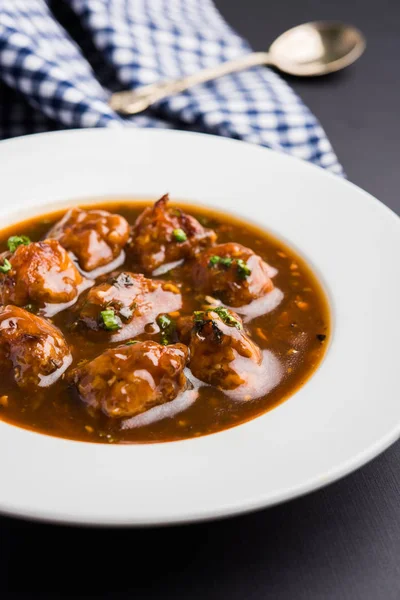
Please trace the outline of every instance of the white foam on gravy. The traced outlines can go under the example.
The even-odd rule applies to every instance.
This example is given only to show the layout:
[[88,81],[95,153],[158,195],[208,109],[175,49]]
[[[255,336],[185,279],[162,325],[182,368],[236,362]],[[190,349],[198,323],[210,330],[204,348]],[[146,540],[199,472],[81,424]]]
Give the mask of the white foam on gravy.
[[244,380],[243,384],[233,390],[227,390],[223,392],[230,398],[236,401],[245,401],[254,400],[267,394],[280,383],[283,375],[283,368],[277,357],[270,350],[262,350],[262,362],[259,364],[237,354],[236,358],[232,363],[241,375]]
[[118,256],[114,260],[107,264],[97,268],[91,271],[85,271],[80,267],[79,262],[76,256],[71,252],[69,253],[75,264],[77,268],[83,276],[89,279],[96,279],[100,276],[104,275],[111,272],[121,266],[125,261],[126,255],[123,249]]
[[39,375],[39,380],[38,387],[48,387],[55,383],[67,369],[71,365],[72,361],[72,356],[73,355],[69,354],[64,357],[62,365],[57,370],[50,374],[45,376],[43,375]]
[[[277,357],[270,350],[262,350],[262,360],[260,364],[255,363],[247,358],[241,356],[235,351],[236,357],[233,363],[245,381],[237,388],[233,390],[224,390],[224,394],[234,401],[243,402],[257,399],[267,394],[278,385],[282,378],[283,368]],[[122,430],[145,426],[164,419],[172,417],[186,410],[197,400],[200,387],[209,387],[209,385],[195,377],[189,368],[185,368],[184,372],[193,389],[183,391],[175,399],[160,406],[156,406],[141,414],[123,421],[121,425]],[[227,307],[240,315],[245,323],[274,310],[280,303],[285,295],[279,288],[274,288],[272,291],[242,307]],[[161,267],[151,274],[158,276],[179,265],[183,261],[178,261]],[[279,272],[275,267],[268,265],[268,275],[271,279]]]
[[[240,402],[244,402],[257,399],[267,394],[278,385],[282,378],[283,372],[282,366],[273,353],[268,350],[263,350],[261,363],[257,364],[250,360],[237,354],[233,364],[240,372],[245,381],[238,388],[224,392],[230,399]],[[196,378],[187,367],[184,371],[187,378],[193,387],[179,394],[174,400],[152,408],[145,412],[121,422],[121,429],[124,430],[146,426],[150,424],[176,415],[186,410],[197,400],[200,387],[209,387],[209,385]]]
[[143,413],[123,421],[121,425],[122,430],[145,426],[157,421],[172,417],[188,408],[195,402],[199,394],[198,389],[193,388],[193,389],[186,390],[180,394],[173,400],[164,404],[154,407]]
[[265,262],[263,263],[265,264],[268,277],[272,279],[272,278],[276,276],[279,270]]
[[152,276],[157,277],[166,273],[175,268],[180,266],[184,263],[184,259],[181,259],[176,261],[164,264],[159,267],[152,272]]
[[83,279],[82,283],[77,286],[78,292],[74,299],[68,302],[62,303],[45,303],[43,308],[39,309],[38,314],[45,317],[50,318],[54,316],[60,312],[74,305],[77,301],[79,297],[84,291],[88,289],[94,285],[94,281],[87,279]]
[[281,302],[284,296],[283,292],[278,288],[274,288],[272,291],[246,305],[239,307],[233,307],[227,306],[227,308],[235,312],[241,316],[244,323],[247,323],[259,316],[265,315],[275,309]]

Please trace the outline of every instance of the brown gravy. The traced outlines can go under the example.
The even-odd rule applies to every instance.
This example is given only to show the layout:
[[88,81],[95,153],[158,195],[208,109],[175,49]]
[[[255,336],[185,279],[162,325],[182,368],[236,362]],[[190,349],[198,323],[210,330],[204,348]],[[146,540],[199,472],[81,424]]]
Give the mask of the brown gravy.
[[[7,402],[0,401],[0,418],[12,424],[51,435],[90,442],[125,443],[162,442],[195,437],[220,431],[247,421],[275,407],[290,396],[309,379],[321,362],[329,340],[330,324],[328,304],[324,291],[305,261],[288,247],[261,229],[232,217],[210,209],[193,205],[180,205],[184,210],[218,233],[218,243],[234,241],[250,248],[278,271],[272,280],[282,295],[271,296],[270,311],[252,318],[254,312],[244,316],[245,326],[251,338],[264,352],[264,375],[256,381],[263,381],[264,390],[261,394],[250,390],[250,399],[244,400],[242,392],[229,394],[210,386],[200,386],[195,398],[189,394],[175,402],[173,416],[167,402],[152,413],[154,420],[146,424],[149,415],[143,414],[135,421],[112,419],[99,412],[90,412],[71,390],[63,377],[41,395],[20,390],[11,378],[2,375],[1,395]],[[84,359],[93,358],[111,346],[71,329],[72,311],[68,308],[50,319],[63,333],[72,351],[73,361],[72,368]],[[65,211],[30,218],[0,232],[0,251],[6,250],[8,236],[25,234],[33,241],[40,240]],[[205,302],[179,267],[161,276],[163,280],[182,281],[183,307],[180,315],[190,314],[194,310],[201,310]],[[90,209],[99,208],[123,215],[131,225],[149,202],[123,200],[90,205]],[[140,272],[138,265],[128,256],[119,269]],[[140,339],[159,339],[151,333],[139,335]]]

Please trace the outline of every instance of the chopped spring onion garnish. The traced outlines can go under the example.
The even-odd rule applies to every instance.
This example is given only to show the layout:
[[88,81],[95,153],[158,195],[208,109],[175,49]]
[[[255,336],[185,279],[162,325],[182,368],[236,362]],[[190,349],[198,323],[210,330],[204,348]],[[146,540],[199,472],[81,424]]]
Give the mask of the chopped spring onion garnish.
[[187,236],[184,230],[180,228],[178,228],[173,230],[173,235],[176,241],[180,243],[184,242],[187,240]]
[[206,314],[213,312],[216,313],[225,324],[231,327],[235,327],[239,330],[243,328],[239,320],[234,317],[229,311],[229,310],[221,306],[211,307],[204,311],[194,311],[194,321],[198,324],[203,322]]
[[113,309],[106,309],[108,310],[101,311],[100,315],[102,320],[103,327],[109,331],[117,330],[121,328],[121,324]]
[[245,261],[241,259],[237,259],[237,269],[238,275],[241,279],[245,279],[251,274],[251,270],[248,266]]
[[215,256],[211,256],[209,260],[209,267],[215,266],[216,265],[220,262],[221,258],[220,256],[214,255]]
[[171,343],[175,330],[176,326],[174,320],[167,315],[160,315],[157,319],[157,323],[160,329],[161,338],[160,343],[163,345],[167,345]]
[[23,245],[27,245],[31,242],[30,238],[24,235],[20,235],[22,236],[13,236],[9,237],[7,242],[8,248],[10,252],[14,252],[17,248],[18,246]]
[[210,309],[217,314],[226,325],[235,327],[238,329],[242,329],[242,325],[241,324],[226,308],[220,306]]
[[224,267],[224,268],[228,268],[232,265],[233,259],[228,257],[221,257],[217,255],[214,255],[210,257],[209,263],[209,267],[213,267],[218,265]]
[[10,262],[5,257],[3,265],[0,265],[0,272],[5,273],[9,272],[12,268],[12,266]]

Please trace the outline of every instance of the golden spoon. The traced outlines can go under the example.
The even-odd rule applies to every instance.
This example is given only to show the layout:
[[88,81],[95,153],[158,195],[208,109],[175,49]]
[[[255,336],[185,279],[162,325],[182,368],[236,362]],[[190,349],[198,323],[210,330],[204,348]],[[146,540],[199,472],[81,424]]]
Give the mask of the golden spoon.
[[274,41],[268,52],[257,52],[245,55],[180,79],[159,82],[139,87],[134,90],[118,92],[112,95],[109,102],[112,109],[123,114],[130,115],[143,111],[154,103],[167,97],[182,92],[195,85],[209,81],[227,74],[235,72],[258,65],[268,65],[273,66],[285,73],[297,76],[317,76],[340,70],[351,64],[360,57],[365,48],[365,40],[362,34],[354,27],[341,23],[320,21],[304,24],[293,28],[285,32]]

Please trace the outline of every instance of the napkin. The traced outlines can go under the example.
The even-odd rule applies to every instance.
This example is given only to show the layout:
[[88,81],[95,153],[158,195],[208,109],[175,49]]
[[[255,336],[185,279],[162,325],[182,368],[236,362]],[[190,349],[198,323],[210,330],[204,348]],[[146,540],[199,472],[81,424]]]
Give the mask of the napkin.
[[53,0],[0,0],[0,137],[5,138],[30,133],[59,129],[89,127],[157,127],[181,129],[216,134],[262,145],[304,159],[340,175],[342,169],[322,128],[314,116],[282,78],[268,68],[256,67],[197,86],[185,92],[162,101],[142,114],[124,118],[115,113],[107,104],[111,92],[187,75],[222,62],[252,52],[250,46],[224,21],[211,0]]

